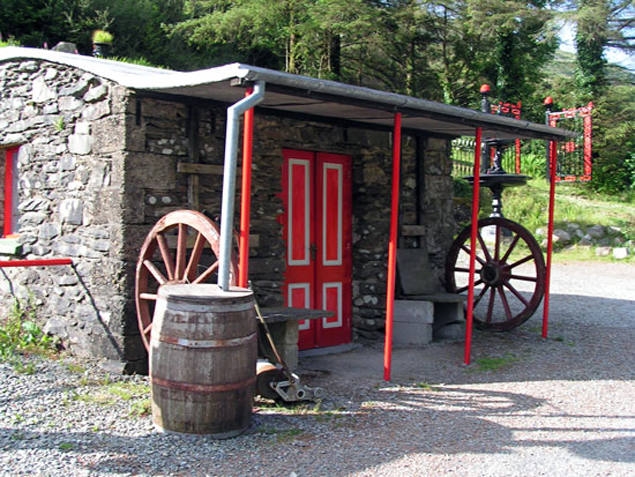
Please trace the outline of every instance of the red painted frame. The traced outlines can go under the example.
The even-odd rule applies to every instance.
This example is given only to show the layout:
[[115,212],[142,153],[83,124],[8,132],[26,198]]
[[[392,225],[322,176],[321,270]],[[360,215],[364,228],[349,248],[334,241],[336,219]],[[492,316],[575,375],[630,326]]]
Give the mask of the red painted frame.
[[[551,127],[557,127],[559,121],[576,118],[577,117],[583,118],[583,148],[584,155],[583,174],[579,176],[573,175],[558,175],[557,170],[555,176],[555,182],[589,182],[592,178],[592,114],[594,107],[593,102],[589,102],[586,106],[568,109],[561,111],[547,113],[548,123]],[[562,145],[564,153],[569,152],[567,148],[570,143],[566,143]]]
[[394,308],[396,277],[396,258],[399,209],[400,171],[401,149],[402,117],[401,113],[395,113],[394,117],[393,138],[393,155],[392,184],[391,214],[390,235],[389,239],[387,281],[385,344],[384,349],[384,381],[390,381],[391,377]]
[[13,194],[14,172],[14,156],[17,152],[19,148],[17,147],[12,147],[5,150],[5,164],[4,187],[4,212],[3,237],[9,236],[15,232],[13,221],[13,205],[14,199]]
[[[254,115],[254,109],[252,108],[245,112],[244,117],[243,148],[243,169],[241,187],[241,207],[240,224],[239,247],[239,259],[238,286],[244,288],[248,287],[249,238],[250,228],[251,192],[252,166],[253,137]],[[246,91],[246,96],[253,94],[253,87],[248,87]]]

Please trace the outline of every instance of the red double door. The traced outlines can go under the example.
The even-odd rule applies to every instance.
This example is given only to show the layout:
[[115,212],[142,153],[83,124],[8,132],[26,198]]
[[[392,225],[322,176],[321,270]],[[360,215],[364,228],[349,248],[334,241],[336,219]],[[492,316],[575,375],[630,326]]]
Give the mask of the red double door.
[[351,317],[352,313],[351,290],[351,228],[352,206],[351,183],[351,156],[292,150],[283,150],[284,159],[282,176],[284,211],[282,219],[286,244],[286,273],[284,296],[288,307],[327,309],[336,313],[333,317],[299,321],[299,350],[343,344],[351,341]]

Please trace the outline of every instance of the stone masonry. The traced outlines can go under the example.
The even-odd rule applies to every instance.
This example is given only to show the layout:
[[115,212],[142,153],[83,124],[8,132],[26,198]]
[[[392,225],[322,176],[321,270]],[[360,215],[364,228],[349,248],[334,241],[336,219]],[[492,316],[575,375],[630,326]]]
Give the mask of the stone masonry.
[[[133,295],[135,267],[142,241],[159,218],[170,211],[194,206],[215,216],[220,212],[221,174],[200,175],[196,198],[192,194],[192,174],[177,172],[179,163],[223,165],[226,105],[180,98],[149,96],[76,69],[47,62],[25,61],[0,63],[0,148],[20,145],[18,165],[21,257],[2,257],[32,259],[70,257],[74,266],[0,269],[0,287],[4,304],[16,297],[35,300],[48,331],[59,336],[74,353],[125,363],[128,371],[144,369],[146,357],[137,329]],[[354,339],[376,340],[382,336],[384,323],[392,161],[390,133],[268,115],[256,111],[251,231],[256,238],[251,249],[250,274],[261,306],[281,306],[285,266],[281,228],[278,218],[282,212],[280,172],[283,148],[338,152],[353,157],[353,311]],[[405,136],[403,142],[400,226],[418,226],[419,233],[403,235],[400,247],[426,247],[439,271],[453,232],[451,168],[448,139]]]

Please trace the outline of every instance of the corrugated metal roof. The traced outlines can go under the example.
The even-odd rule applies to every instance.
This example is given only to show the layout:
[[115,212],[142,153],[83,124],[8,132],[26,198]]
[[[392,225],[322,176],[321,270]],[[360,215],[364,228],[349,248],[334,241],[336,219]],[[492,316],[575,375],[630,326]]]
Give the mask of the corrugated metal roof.
[[180,72],[143,66],[80,55],[31,48],[5,47],[0,49],[0,61],[7,61],[25,59],[46,61],[71,66],[110,80],[135,90],[156,92],[209,99],[233,104],[244,96],[244,89],[233,86],[236,80],[247,82],[260,80],[266,83],[266,95],[259,108],[321,117],[327,120],[337,119],[375,126],[391,127],[395,112],[402,112],[402,124],[404,128],[434,134],[453,135],[474,135],[475,127],[483,127],[484,137],[552,139],[557,140],[566,140],[576,135],[572,132],[532,122],[483,113],[468,109],[402,95],[330,81],[285,73],[238,63],[190,72]]

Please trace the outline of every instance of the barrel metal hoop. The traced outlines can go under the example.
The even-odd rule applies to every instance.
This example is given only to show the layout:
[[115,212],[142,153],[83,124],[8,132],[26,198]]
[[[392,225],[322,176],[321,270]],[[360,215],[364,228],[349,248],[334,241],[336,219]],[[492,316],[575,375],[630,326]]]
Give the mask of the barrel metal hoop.
[[249,335],[242,337],[223,340],[194,340],[169,336],[161,333],[153,333],[151,337],[151,341],[157,341],[180,346],[190,348],[206,349],[209,348],[225,348],[241,346],[255,341],[257,337],[257,333],[253,333]]
[[231,391],[249,388],[255,384],[256,380],[256,376],[237,382],[214,385],[207,385],[170,381],[151,376],[151,380],[152,384],[164,388],[184,391],[194,393],[205,394]]

